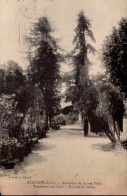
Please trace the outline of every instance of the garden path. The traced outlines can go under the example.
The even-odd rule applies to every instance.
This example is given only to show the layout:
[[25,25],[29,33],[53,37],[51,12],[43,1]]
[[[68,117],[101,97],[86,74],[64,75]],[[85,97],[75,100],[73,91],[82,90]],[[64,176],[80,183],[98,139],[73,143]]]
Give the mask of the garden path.
[[[7,191],[4,194],[14,195],[19,189],[19,194],[33,194],[31,195],[38,194],[65,194],[67,190],[67,194],[107,194],[115,194],[119,195],[126,194],[127,181],[126,177],[127,169],[126,165],[127,161],[126,151],[118,145],[114,146],[110,143],[109,139],[105,137],[101,137],[91,133],[88,137],[83,137],[83,133],[80,127],[72,126],[66,126],[56,131],[51,131],[51,129],[47,135],[47,138],[40,140],[33,151],[29,156],[25,158],[23,162],[16,166],[14,170],[6,170],[0,172],[1,176],[3,173],[3,182],[6,178],[6,184],[1,181],[1,189]],[[73,183],[82,183],[78,185],[80,188],[73,188],[64,182]],[[47,184],[37,184],[37,181],[43,181],[47,182]],[[51,188],[51,184],[48,184],[55,182],[55,186],[56,188]],[[85,183],[93,183],[89,189]],[[36,181],[36,184],[32,185],[32,181]],[[84,187],[81,188],[81,185],[84,182]],[[41,186],[50,186],[50,188],[43,187]]]

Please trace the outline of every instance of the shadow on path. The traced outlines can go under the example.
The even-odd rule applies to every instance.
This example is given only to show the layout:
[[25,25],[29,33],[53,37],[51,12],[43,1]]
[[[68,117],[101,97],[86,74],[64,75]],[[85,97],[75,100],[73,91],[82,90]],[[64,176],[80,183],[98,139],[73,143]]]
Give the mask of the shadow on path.
[[119,148],[123,149],[122,148],[122,146],[118,144],[114,144],[110,143],[107,144],[100,143],[96,144],[92,144],[92,148],[106,152],[113,151],[115,151]]
[[[76,131],[81,131],[82,133],[82,129],[80,128],[76,128],[72,127],[74,128],[69,128],[69,130]],[[68,130],[68,128],[63,128],[60,130]]]
[[85,138],[89,138],[87,139],[94,138],[107,138],[107,136],[103,135],[99,136],[101,135],[95,133],[89,132],[88,136],[84,136],[84,133],[82,129],[81,128],[77,128],[79,129],[73,127],[68,129],[65,127],[66,128],[61,128],[63,129],[59,130],[59,136],[63,137],[61,136],[67,136],[68,138],[72,137],[70,138],[79,137],[77,138],[82,137],[82,139]]
[[55,148],[56,146],[52,144],[50,144],[44,141],[45,140],[41,141],[40,139],[40,142],[34,146],[33,152],[34,151],[40,151],[44,150],[42,151],[47,150],[51,150]]
[[47,158],[37,153],[33,152],[30,153],[32,154],[30,154],[26,157],[24,158],[23,162],[19,162],[14,168],[15,169],[11,169],[7,170],[3,168],[2,168],[1,172],[5,175],[3,176],[17,175],[18,173],[22,176],[23,175],[27,175],[27,174],[29,170],[26,168],[32,168],[30,167],[38,164],[40,164],[47,161]]

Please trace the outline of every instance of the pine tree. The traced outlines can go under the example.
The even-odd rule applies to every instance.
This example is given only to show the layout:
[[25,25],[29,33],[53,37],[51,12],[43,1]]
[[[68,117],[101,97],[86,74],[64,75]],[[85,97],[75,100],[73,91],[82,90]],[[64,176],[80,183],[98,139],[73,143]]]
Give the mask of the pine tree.
[[84,124],[83,128],[84,132],[84,136],[88,134],[88,117],[87,106],[89,105],[88,101],[89,102],[88,98],[85,96],[87,93],[88,89],[90,85],[89,74],[89,68],[90,62],[88,58],[88,53],[91,52],[95,53],[95,49],[91,45],[87,43],[86,38],[87,36],[91,38],[94,42],[95,40],[92,31],[90,30],[91,26],[90,21],[85,15],[83,11],[81,11],[78,16],[77,25],[77,26],[75,29],[75,34],[76,34],[73,41],[73,44],[75,44],[75,47],[71,54],[73,61],[73,68],[74,66],[72,73],[73,76],[75,81],[75,84],[69,88],[68,92],[67,99],[69,98],[75,106],[80,112],[81,113]]
[[58,51],[59,49],[56,39],[52,37],[53,29],[49,20],[47,17],[41,17],[38,22],[34,24],[31,30],[31,33],[29,37],[27,37],[27,41],[30,43],[30,47],[35,50],[31,52],[33,53],[29,53],[30,57],[29,76],[29,77],[33,82],[36,85],[40,88],[43,94],[44,102],[44,104],[43,111],[46,116],[45,128],[48,129],[48,117],[50,120],[50,126],[51,124],[52,118],[53,120],[55,114],[57,113],[60,106],[60,98],[59,94],[60,82],[59,83],[60,75],[60,67],[59,63],[61,60],[61,56]]

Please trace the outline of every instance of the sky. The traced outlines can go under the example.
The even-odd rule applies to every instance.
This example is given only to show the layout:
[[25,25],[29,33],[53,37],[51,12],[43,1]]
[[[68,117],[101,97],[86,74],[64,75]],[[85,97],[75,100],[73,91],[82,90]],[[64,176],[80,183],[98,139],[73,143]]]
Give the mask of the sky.
[[[118,26],[118,23],[121,19],[121,17],[127,17],[127,0],[0,0],[0,64],[6,63],[9,60],[14,60],[18,62],[25,70],[28,66],[28,62],[26,59],[26,46],[23,40],[23,36],[27,34],[31,23],[36,22],[38,17],[44,16],[44,15],[48,16],[52,24],[55,29],[54,36],[59,40],[58,42],[62,49],[69,51],[71,51],[74,47],[72,43],[74,35],[74,29],[76,25],[77,16],[80,10],[84,10],[85,14],[91,21],[92,29],[93,33],[96,40],[96,44],[91,42],[97,51],[95,56],[89,54],[89,58],[92,63],[91,70],[91,74],[95,74],[99,72],[103,72],[100,66],[101,64],[98,54],[101,48],[103,42],[105,38],[111,31],[113,26]],[[70,70],[70,67],[68,66],[68,62],[61,64],[61,70],[65,72]]]

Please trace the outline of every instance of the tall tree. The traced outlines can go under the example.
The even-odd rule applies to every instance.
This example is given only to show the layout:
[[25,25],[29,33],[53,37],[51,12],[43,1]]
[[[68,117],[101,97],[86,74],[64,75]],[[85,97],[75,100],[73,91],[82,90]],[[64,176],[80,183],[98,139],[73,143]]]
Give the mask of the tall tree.
[[[83,128],[84,130],[84,135],[87,135],[88,133],[88,113],[86,108],[88,104],[88,98],[83,96],[87,93],[85,93],[88,89],[90,85],[89,76],[89,66],[90,62],[88,58],[88,53],[90,52],[95,53],[95,49],[91,45],[87,43],[87,39],[85,38],[89,37],[93,40],[91,41],[95,41],[93,34],[91,30],[91,26],[90,21],[85,15],[83,11],[81,11],[78,16],[77,25],[77,26],[75,29],[75,34],[76,34],[73,41],[73,44],[75,44],[75,47],[71,54],[73,61],[73,66],[74,68],[72,72],[73,76],[74,76],[75,84],[72,84],[74,85],[70,87],[68,92],[71,92],[68,94],[72,100],[72,102],[79,111],[81,112],[84,124]],[[70,94],[72,95],[74,96],[70,96]],[[68,100],[68,95],[67,97]]]
[[51,121],[58,110],[60,105],[59,89],[60,87],[59,83],[60,75],[60,67],[59,63],[61,60],[61,56],[59,53],[59,48],[57,44],[57,40],[52,36],[53,30],[52,26],[47,17],[43,17],[38,20],[38,22],[34,24],[31,30],[30,36],[26,38],[27,40],[30,44],[31,49],[33,53],[30,56],[29,77],[34,83],[36,85],[40,88],[43,94],[44,98],[44,105],[43,112],[45,113],[46,117],[45,127],[48,128],[48,119],[49,117],[51,123]]
[[107,71],[110,75],[110,80],[115,86],[119,86],[122,92],[124,92],[126,97],[127,97],[127,57],[127,18],[122,18],[117,29],[114,26],[112,33],[108,36],[106,38],[103,46],[102,53],[102,57],[104,64],[105,67]]

